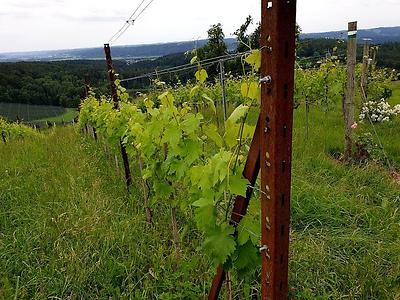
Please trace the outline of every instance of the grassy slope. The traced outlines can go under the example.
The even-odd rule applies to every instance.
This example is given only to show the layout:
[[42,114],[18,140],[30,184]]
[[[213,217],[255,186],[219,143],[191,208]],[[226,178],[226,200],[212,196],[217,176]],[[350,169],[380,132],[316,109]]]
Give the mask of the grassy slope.
[[[141,193],[134,189],[130,198],[126,197],[120,173],[116,174],[113,157],[108,157],[101,146],[80,137],[70,128],[58,128],[40,140],[16,142],[6,146],[0,145],[0,286],[0,298],[11,298],[16,292],[20,299],[41,299],[51,296],[63,298],[132,298],[163,299],[204,298],[214,270],[198,249],[197,234],[191,221],[182,232],[184,255],[183,262],[177,266],[174,260],[167,207],[160,205],[155,208],[156,225],[154,230],[146,229]],[[400,186],[389,177],[387,170],[373,164],[365,167],[343,166],[328,154],[342,148],[343,132],[342,120],[340,112],[321,113],[314,109],[311,113],[310,140],[305,140],[304,111],[300,108],[295,114],[290,282],[291,298],[300,299],[393,299],[400,296]],[[392,159],[400,162],[398,122],[377,127]],[[239,295],[238,282],[234,280],[235,296]],[[181,215],[179,223],[183,224],[188,217]],[[21,276],[17,291],[17,277]]]
[[59,123],[64,122],[72,122],[72,121],[78,114],[77,110],[74,108],[66,108],[64,113],[53,117],[46,117],[41,119],[37,119],[32,122],[44,122],[46,121]]
[[0,103],[0,115],[10,120],[16,121],[17,117],[26,122],[42,122],[46,121],[55,122],[61,122],[63,121],[68,122],[72,121],[77,114],[76,109],[72,108],[65,108],[56,106],[40,105],[34,105],[14,103]]
[[393,93],[391,98],[390,99],[390,104],[393,105],[400,104],[400,81],[395,81],[397,82],[393,82],[392,85]]
[[[20,276],[18,299],[42,299],[52,296],[63,298],[81,299],[117,297],[130,295],[136,298],[153,297],[170,291],[179,295],[178,289],[188,293],[202,294],[205,279],[212,275],[206,273],[190,279],[189,272],[194,274],[197,267],[202,265],[201,258],[192,257],[187,266],[188,270],[185,280],[181,280],[179,273],[174,274],[175,264],[168,228],[159,224],[155,230],[146,230],[144,213],[138,191],[133,189],[131,197],[127,197],[121,174],[117,174],[113,157],[108,157],[93,144],[82,139],[70,128],[59,128],[42,139],[20,142],[0,147],[0,200],[1,204],[0,217],[0,299],[9,299],[15,294],[17,277]],[[196,253],[195,244],[185,248],[184,258]],[[157,217],[157,222],[167,225],[168,213]],[[156,281],[151,273],[163,280]],[[165,211],[165,207],[158,210]]]

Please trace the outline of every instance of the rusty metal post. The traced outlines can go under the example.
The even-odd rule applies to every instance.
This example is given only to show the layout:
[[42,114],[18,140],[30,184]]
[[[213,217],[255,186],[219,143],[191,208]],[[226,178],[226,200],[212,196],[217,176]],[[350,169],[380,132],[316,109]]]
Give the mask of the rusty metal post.
[[260,139],[261,148],[260,153],[261,187],[262,191],[261,196],[261,246],[260,250],[262,259],[261,286],[261,299],[279,300],[288,299],[288,262],[289,240],[290,208],[291,178],[292,144],[293,110],[294,76],[296,30],[296,0],[262,0],[261,38],[262,58],[261,70],[262,84],[260,118],[261,122]]
[[[105,44],[104,46],[104,50],[105,52],[108,71],[108,75],[110,83],[112,95],[112,97],[114,104],[114,109],[119,109],[119,101],[117,91],[117,87],[115,83],[115,76],[112,63],[111,50],[109,44]],[[126,182],[128,188],[128,190],[132,183],[132,180],[129,162],[128,156],[126,150],[124,143],[120,139],[120,148],[124,166]]]

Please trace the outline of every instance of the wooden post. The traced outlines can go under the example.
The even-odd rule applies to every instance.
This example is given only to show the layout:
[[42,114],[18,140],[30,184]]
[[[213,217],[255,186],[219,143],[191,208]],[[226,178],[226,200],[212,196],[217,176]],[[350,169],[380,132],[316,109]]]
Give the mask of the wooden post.
[[114,104],[114,109],[119,109],[119,101],[117,92],[117,88],[115,82],[115,74],[113,68],[112,62],[111,51],[109,44],[105,44],[104,47],[105,54],[106,56],[106,60],[108,72],[109,82],[110,80],[111,93]]
[[227,118],[227,108],[226,97],[225,78],[225,74],[224,61],[222,60],[221,59],[219,64],[220,68],[220,81],[222,93],[222,100],[224,116],[224,119],[226,122]]
[[348,34],[347,57],[347,79],[346,94],[344,100],[343,107],[344,111],[343,112],[345,124],[345,141],[344,156],[344,160],[347,161],[351,158],[353,141],[352,138],[352,126],[354,122],[355,98],[355,72],[356,62],[357,40],[357,22],[350,22],[348,25]]
[[2,131],[1,136],[2,134],[2,139],[5,145],[7,143],[6,138],[4,131]]
[[[119,109],[119,101],[117,93],[117,88],[115,82],[115,76],[112,64],[111,50],[109,44],[105,44],[104,46],[104,50],[105,52],[109,78],[111,89],[112,97],[114,104],[114,109]],[[128,188],[130,187],[132,183],[132,179],[130,169],[129,161],[125,146],[122,141],[121,139],[120,142],[120,148],[124,166],[126,182]]]
[[296,0],[283,1],[279,0],[262,0],[261,37],[262,60],[261,67],[261,103],[260,118],[261,122],[260,139],[261,201],[261,246],[260,250],[262,262],[261,275],[261,299],[279,300],[288,299],[288,263],[290,211],[291,174],[294,80],[295,51],[296,41]]
[[142,159],[139,154],[138,160],[140,173],[142,179],[141,179],[143,191],[145,208],[146,208],[146,218],[147,222],[151,227],[153,224],[153,213],[150,204],[150,200],[149,193],[150,193],[148,184],[147,180],[143,179],[143,174],[144,164]]
[[364,41],[363,54],[363,63],[362,68],[361,83],[361,87],[363,90],[364,95],[365,93],[365,97],[367,97],[367,92],[368,76],[369,56],[370,44],[368,39],[365,39]]
[[372,69],[374,69],[375,68],[377,60],[377,55],[379,50],[379,46],[378,45],[374,45],[376,46],[373,46],[371,50],[372,50],[372,63],[371,61]]

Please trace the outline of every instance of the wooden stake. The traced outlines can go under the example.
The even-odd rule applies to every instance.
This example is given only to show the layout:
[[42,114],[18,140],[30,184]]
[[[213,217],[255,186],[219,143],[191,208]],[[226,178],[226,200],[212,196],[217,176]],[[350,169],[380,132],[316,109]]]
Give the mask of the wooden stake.
[[357,22],[350,22],[348,25],[348,34],[347,57],[347,78],[346,95],[344,99],[343,107],[344,111],[343,111],[345,126],[345,141],[344,156],[344,160],[347,161],[351,158],[352,154],[352,147],[353,143],[352,136],[352,125],[354,124],[355,98],[355,72],[356,62],[357,40]]
[[369,54],[370,44],[368,39],[364,40],[363,55],[362,75],[361,76],[361,86],[363,89],[365,93],[365,96],[367,96],[367,92],[368,76],[369,56]]
[[5,134],[2,130],[1,136],[2,134],[2,139],[5,145],[7,143]]
[[139,156],[138,160],[139,164],[139,168],[140,172],[143,191],[144,197],[144,201],[146,212],[146,218],[147,222],[151,227],[153,224],[153,214],[152,210],[150,206],[149,191],[148,183],[147,180],[143,179],[143,172],[144,164],[142,158]]
[[228,120],[227,119],[227,109],[226,96],[225,77],[225,73],[224,62],[222,59],[219,64],[220,68],[220,81],[222,93],[222,101],[224,117],[224,121]]

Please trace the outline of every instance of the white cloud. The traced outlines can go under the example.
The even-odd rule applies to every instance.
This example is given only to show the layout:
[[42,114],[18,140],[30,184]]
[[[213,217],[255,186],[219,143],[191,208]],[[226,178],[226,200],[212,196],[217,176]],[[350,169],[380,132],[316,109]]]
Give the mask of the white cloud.
[[[72,48],[100,46],[110,38],[121,26],[141,0],[115,0],[111,2],[103,0],[3,0],[0,9],[0,38],[2,42],[0,46],[0,52],[30,50]],[[261,0],[204,0],[200,1],[188,0],[155,0],[135,25],[131,28],[118,40],[118,44],[140,44],[144,43],[186,40],[193,40],[206,37],[206,32],[211,24],[222,23],[226,35],[230,36],[244,21],[247,15],[251,14],[257,22],[260,18]],[[298,0],[298,21],[304,32],[324,31],[345,29],[348,21],[359,20],[359,28],[365,28],[400,25],[398,14],[400,5],[398,0],[342,0],[332,1],[310,0]]]

